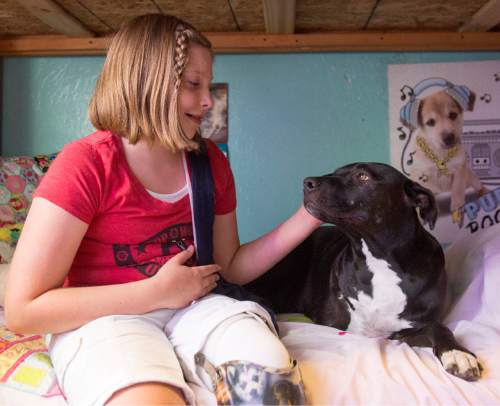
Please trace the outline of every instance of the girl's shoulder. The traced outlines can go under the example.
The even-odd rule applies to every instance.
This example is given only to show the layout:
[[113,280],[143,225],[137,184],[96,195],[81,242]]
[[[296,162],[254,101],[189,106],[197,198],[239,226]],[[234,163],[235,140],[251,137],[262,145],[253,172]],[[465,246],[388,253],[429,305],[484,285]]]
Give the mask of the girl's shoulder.
[[208,139],[204,139],[205,144],[208,155],[211,160],[212,161],[227,162],[227,158],[220,148],[212,141]]
[[122,146],[120,137],[108,131],[95,131],[95,132],[65,145],[60,155],[65,156],[67,161],[75,159],[79,162],[84,163],[86,160],[92,163],[103,162],[111,162],[117,159],[121,159],[121,150]]
[[119,143],[121,142],[120,137],[114,134],[109,131],[104,131],[98,130],[86,136],[76,140],[66,146],[71,148],[90,149],[97,151],[115,150],[116,151],[119,147]]

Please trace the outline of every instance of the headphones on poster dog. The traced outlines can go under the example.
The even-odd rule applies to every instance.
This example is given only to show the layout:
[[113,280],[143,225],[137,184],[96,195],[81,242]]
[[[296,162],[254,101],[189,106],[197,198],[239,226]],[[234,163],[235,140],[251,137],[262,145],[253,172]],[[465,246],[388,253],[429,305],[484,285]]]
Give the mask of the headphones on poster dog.
[[[443,88],[444,92],[457,102],[463,111],[470,111],[472,108],[473,94],[467,86],[461,85],[455,85],[445,79],[436,77],[434,78],[430,78],[420,81],[412,90],[410,87],[409,95],[410,99],[400,110],[400,119],[403,124],[413,130],[418,127],[418,117],[419,109],[422,99],[416,98],[426,90],[432,87],[438,87]],[[406,95],[402,95],[402,99],[406,98]]]

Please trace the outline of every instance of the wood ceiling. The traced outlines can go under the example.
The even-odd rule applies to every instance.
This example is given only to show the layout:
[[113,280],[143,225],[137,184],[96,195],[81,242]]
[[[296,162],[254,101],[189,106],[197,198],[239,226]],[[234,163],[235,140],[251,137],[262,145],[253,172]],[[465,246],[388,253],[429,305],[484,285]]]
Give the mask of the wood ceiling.
[[212,41],[216,52],[255,52],[385,50],[500,50],[500,0],[249,0],[20,0],[0,0],[0,55],[77,54],[104,54],[109,43],[109,38],[125,20],[142,14],[159,12],[173,14],[185,19],[207,34]]

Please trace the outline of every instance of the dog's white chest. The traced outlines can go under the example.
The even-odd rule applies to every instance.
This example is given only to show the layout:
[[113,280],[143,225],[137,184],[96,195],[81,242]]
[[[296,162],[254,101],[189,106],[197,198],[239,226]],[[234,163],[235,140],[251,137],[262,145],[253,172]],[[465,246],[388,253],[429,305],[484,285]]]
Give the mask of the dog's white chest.
[[347,331],[371,337],[387,337],[392,333],[407,328],[411,327],[411,323],[399,317],[406,305],[407,299],[399,285],[401,280],[395,272],[390,268],[389,264],[385,261],[374,257],[368,248],[364,240],[362,240],[362,251],[366,258],[367,269],[373,273],[372,284],[372,297],[361,291],[358,294],[358,300],[350,299],[353,308],[349,310],[351,319]]

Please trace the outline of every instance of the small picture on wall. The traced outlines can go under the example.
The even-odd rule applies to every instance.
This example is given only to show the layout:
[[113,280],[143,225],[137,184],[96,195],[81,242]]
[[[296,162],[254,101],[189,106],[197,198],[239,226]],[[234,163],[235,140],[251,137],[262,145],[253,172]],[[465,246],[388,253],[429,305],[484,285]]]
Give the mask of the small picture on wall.
[[211,85],[211,92],[213,100],[213,106],[202,122],[201,127],[201,134],[203,138],[207,138],[218,144],[227,144],[228,140],[228,85],[225,83],[216,83]]

